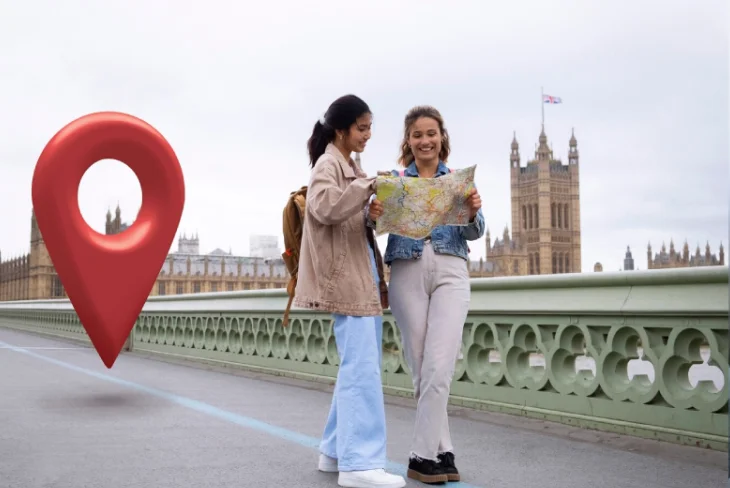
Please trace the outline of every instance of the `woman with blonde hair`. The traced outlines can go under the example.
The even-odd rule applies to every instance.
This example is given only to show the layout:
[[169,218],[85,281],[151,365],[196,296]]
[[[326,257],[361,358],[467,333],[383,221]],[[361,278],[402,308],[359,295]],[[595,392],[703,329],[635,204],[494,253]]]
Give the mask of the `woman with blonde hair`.
[[[426,483],[439,483],[459,480],[448,423],[447,404],[456,363],[461,348],[463,327],[468,314],[470,298],[470,279],[468,267],[468,241],[479,239],[484,234],[485,226],[479,193],[474,189],[466,201],[471,212],[468,226],[439,226],[425,239],[417,240],[393,234],[389,235],[384,260],[391,268],[389,287],[390,308],[401,332],[404,354],[412,376],[417,408],[407,476]],[[419,106],[410,110],[405,118],[404,136],[399,161],[404,171],[393,171],[393,175],[420,178],[437,178],[450,173],[447,163],[450,150],[449,136],[440,113],[431,106]],[[377,216],[382,210],[382,204],[375,199],[370,206]]]

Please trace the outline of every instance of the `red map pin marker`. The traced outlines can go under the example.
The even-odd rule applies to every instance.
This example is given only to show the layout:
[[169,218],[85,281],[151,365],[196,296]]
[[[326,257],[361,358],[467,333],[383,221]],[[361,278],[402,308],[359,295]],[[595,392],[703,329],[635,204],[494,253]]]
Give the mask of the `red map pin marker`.
[[[123,113],[104,112],[83,116],[64,127],[50,140],[39,157],[32,180],[32,197],[37,223],[55,268],[73,306],[93,345],[108,369],[113,366],[149,295],[175,237],[184,207],[185,193],[183,173],[173,149],[158,131],[140,119]],[[136,220],[131,227],[119,234],[103,235],[90,228],[83,218],[78,205],[78,191],[82,177],[91,166],[102,159],[115,159],[124,163],[137,175],[142,191],[142,205]]]

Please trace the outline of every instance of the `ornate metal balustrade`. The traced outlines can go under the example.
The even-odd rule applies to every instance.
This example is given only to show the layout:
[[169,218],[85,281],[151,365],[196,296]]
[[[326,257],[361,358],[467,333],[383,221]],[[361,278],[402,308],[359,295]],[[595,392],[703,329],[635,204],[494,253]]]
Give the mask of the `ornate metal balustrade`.
[[[473,280],[471,311],[463,330],[463,344],[452,386],[452,404],[540,418],[592,428],[723,450],[728,449],[728,269],[724,267],[481,279]],[[330,316],[294,309],[290,326],[282,327],[281,319],[287,296],[281,289],[150,297],[130,336],[135,352],[239,367],[310,380],[332,382],[337,374],[338,359]],[[0,326],[74,339],[89,340],[67,300],[37,301],[0,302]],[[386,393],[412,396],[411,380],[402,351],[399,331],[391,316],[386,313],[383,338],[383,382]]]

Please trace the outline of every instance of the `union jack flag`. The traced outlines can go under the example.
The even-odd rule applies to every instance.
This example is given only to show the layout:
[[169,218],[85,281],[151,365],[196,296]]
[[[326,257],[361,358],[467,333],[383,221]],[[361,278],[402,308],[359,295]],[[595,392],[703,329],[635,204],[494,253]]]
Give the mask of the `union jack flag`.
[[561,97],[557,97],[549,95],[543,95],[543,103],[552,104],[558,104],[562,103]]

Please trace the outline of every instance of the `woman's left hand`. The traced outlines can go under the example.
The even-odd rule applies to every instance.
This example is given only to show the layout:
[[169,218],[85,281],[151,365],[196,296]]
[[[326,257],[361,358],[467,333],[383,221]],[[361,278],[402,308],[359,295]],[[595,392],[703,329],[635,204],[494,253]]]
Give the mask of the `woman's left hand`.
[[475,187],[473,188],[470,193],[469,197],[467,199],[467,203],[470,209],[470,221],[474,219],[478,212],[481,207],[481,199],[479,194]]

